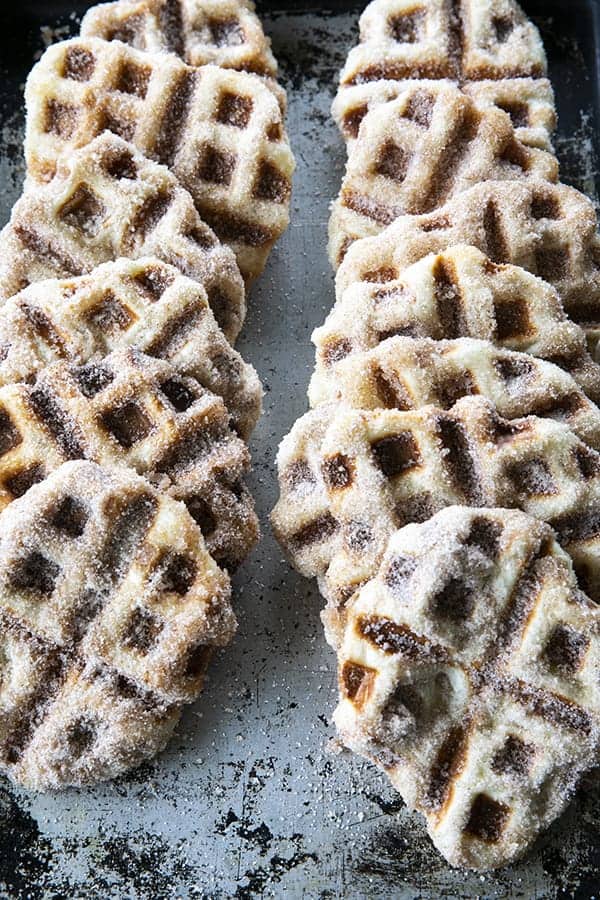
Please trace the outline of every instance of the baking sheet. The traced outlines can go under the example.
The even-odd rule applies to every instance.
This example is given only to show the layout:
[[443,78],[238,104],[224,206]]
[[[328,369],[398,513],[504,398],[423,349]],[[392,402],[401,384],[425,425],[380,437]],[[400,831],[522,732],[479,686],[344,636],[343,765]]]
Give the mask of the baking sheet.
[[[258,369],[266,387],[265,414],[252,440],[255,468],[251,481],[263,526],[263,541],[235,579],[235,603],[241,625],[235,641],[213,664],[204,696],[186,712],[175,739],[158,759],[112,785],[49,796],[32,796],[0,780],[0,896],[15,898],[220,898],[224,897],[407,898],[587,898],[593,896],[600,879],[600,791],[590,781],[580,798],[521,863],[498,874],[484,876],[452,871],[432,848],[420,818],[409,813],[383,776],[367,763],[335,751],[330,715],[335,705],[335,661],[322,636],[316,588],[290,571],[271,535],[266,518],[276,499],[274,458],[278,442],[306,407],[305,393],[313,363],[310,331],[321,323],[333,300],[333,279],[325,253],[328,204],[339,186],[345,151],[328,114],[336,75],[355,36],[356,11],[344,4],[328,10],[273,12],[263,4],[262,13],[289,92],[289,129],[297,160],[292,223],[251,296],[249,316],[238,347]],[[596,194],[596,55],[591,2],[538,3],[558,95],[561,129],[557,145],[567,180]],[[2,87],[0,94],[0,213],[4,222],[20,190],[22,122],[20,85],[37,49],[77,27],[68,3],[20,3],[18,9],[0,10]]]

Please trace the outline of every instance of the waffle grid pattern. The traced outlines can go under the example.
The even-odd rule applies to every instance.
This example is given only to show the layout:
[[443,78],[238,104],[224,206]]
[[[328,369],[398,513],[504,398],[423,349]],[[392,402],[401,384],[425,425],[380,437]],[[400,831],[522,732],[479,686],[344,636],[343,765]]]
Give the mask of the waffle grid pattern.
[[499,866],[523,853],[530,841],[562,811],[582,774],[593,765],[597,751],[600,698],[596,676],[599,659],[598,608],[581,595],[567,556],[556,544],[551,529],[520,513],[452,508],[437,515],[429,523],[404,529],[393,537],[376,577],[360,591],[353,604],[340,655],[340,702],[334,718],[346,743],[382,766],[408,802],[424,814],[432,841],[453,864],[482,869]]
[[461,88],[482,107],[495,107],[509,114],[520,141],[529,146],[552,151],[551,136],[556,124],[556,114],[552,88],[547,78],[545,52],[537,30],[512,0],[484,4],[469,0],[424,0],[417,4],[403,0],[374,0],[363,12],[360,22],[360,44],[351,50],[340,76],[340,86],[332,108],[333,116],[345,138],[351,141],[357,136],[361,120],[374,105],[392,99],[411,82],[429,80],[446,80]]
[[232,246],[247,282],[258,276],[275,241],[287,227],[293,163],[279,105],[261,79],[248,74],[211,66],[194,69],[168,54],[146,54],[118,42],[78,38],[50,47],[29,76],[26,89],[27,121],[25,152],[29,178],[47,181],[55,174],[60,158],[91,141],[105,130],[133,143],[145,156],[169,167],[184,188],[189,191],[203,220],[212,226],[223,242]]
[[349,157],[339,197],[334,205],[329,227],[331,260],[338,260],[353,242],[380,232],[402,215],[432,213],[469,188],[482,182],[506,180],[510,182],[533,179],[557,182],[559,167],[554,156],[544,151],[526,147],[517,138],[508,115],[496,109],[479,109],[469,97],[457,89],[442,82],[429,88],[409,87],[396,99],[376,106],[364,120]]
[[398,278],[405,268],[431,253],[439,253],[457,244],[470,244],[486,254],[493,263],[518,265],[552,285],[559,294],[567,315],[585,330],[592,351],[600,338],[600,244],[594,207],[590,200],[575,189],[559,184],[554,185],[532,179],[520,182],[486,182],[454,197],[447,205],[432,213],[418,216],[402,216],[377,236],[364,240],[347,250],[336,277],[336,296],[340,297],[347,287],[357,282],[366,282],[383,285]]
[[434,844],[451,864],[485,871],[512,862],[561,813],[585,773],[599,763],[598,649],[600,462],[600,367],[600,248],[595,207],[584,195],[560,183],[551,140],[557,116],[540,33],[513,0],[373,0],[361,15],[359,44],[349,52],[331,112],[348,146],[346,170],[329,222],[329,257],[336,272],[336,301],[323,326],[315,330],[316,362],[308,393],[311,407],[283,440],[278,452],[279,499],[272,513],[273,531],[295,570],[316,580],[327,607],[321,612],[327,640],[338,655],[340,702],[334,718],[343,744],[382,767],[407,804],[423,814]]
[[315,373],[308,388],[311,406],[335,402],[366,410],[381,408],[409,410],[431,405],[447,409],[464,396],[481,396],[491,401],[501,416],[510,419],[533,415],[563,422],[594,449],[600,450],[600,411],[569,375],[550,363],[537,360],[528,354],[499,350],[489,342],[470,339],[442,340],[396,336],[388,338],[373,349],[351,355],[336,366],[334,377],[325,380]]
[[242,481],[250,463],[247,446],[231,432],[224,403],[192,379],[180,376],[168,363],[139,355],[135,350],[117,351],[101,360],[77,368],[59,362],[44,369],[33,385],[18,383],[0,388],[1,449],[0,464],[0,509],[26,493],[30,487],[69,459],[89,459],[106,466],[129,466],[184,502],[203,532],[209,550],[219,563],[233,569],[243,560],[257,539],[258,527],[250,496]]
[[176,54],[191,66],[215,65],[275,78],[277,71],[277,65],[259,19],[254,12],[254,5],[246,0],[119,0],[90,8],[84,17],[81,26],[81,35],[85,38],[95,37],[108,41],[118,40],[140,50],[148,52],[167,52]]
[[494,263],[473,246],[455,245],[442,252],[430,254],[402,271],[402,276],[382,283],[368,281],[352,284],[342,292],[323,326],[314,331],[313,340],[317,348],[314,380],[335,382],[338,365],[353,353],[368,350],[395,335],[418,338],[429,337],[437,340],[467,338],[485,340],[505,349],[523,352],[556,364],[572,375],[592,400],[597,402],[600,397],[600,368],[590,355],[584,330],[567,317],[557,292],[547,283],[518,266]]
[[571,554],[580,583],[593,599],[600,595],[597,513],[600,497],[600,456],[561,422],[533,417],[509,420],[501,418],[490,402],[480,397],[463,397],[448,411],[429,406],[415,411],[356,410],[324,404],[298,421],[279,449],[280,497],[272,519],[277,537],[297,569],[304,575],[320,578],[320,588],[328,602],[326,629],[329,641],[337,647],[346,604],[358,587],[373,576],[393,532],[409,523],[425,521],[447,505],[517,508],[553,526],[563,547]]
[[213,649],[228,644],[235,630],[228,574],[242,563],[258,539],[259,525],[245,479],[251,462],[247,441],[262,411],[262,388],[256,372],[233,347],[246,315],[245,289],[262,271],[271,248],[288,225],[293,159],[285,130],[286,94],[276,81],[277,63],[250,0],[122,0],[87,10],[80,37],[51,45],[31,72],[26,87],[26,184],[0,240],[0,765],[14,781],[37,790],[89,784],[117,776],[163,749],[180,717],[182,705],[197,699]]
[[66,359],[83,365],[117,350],[132,347],[150,356],[167,361],[182,375],[192,377],[208,390],[222,397],[231,416],[232,425],[242,438],[248,438],[261,412],[262,389],[256,372],[229,343],[212,314],[205,290],[196,282],[155,258],[142,258],[138,260],[123,259],[100,266],[89,276],[60,280],[48,280],[31,285],[0,307],[0,328],[2,335],[2,351],[0,365],[0,385],[33,380],[48,364]]
[[360,44],[351,50],[340,78],[341,85],[388,79],[425,78],[450,78],[461,81],[496,80],[507,78],[540,77],[546,74],[545,52],[538,32],[513,0],[501,0],[483,4],[474,0],[450,3],[445,0],[426,0],[416,3],[411,0],[375,0],[365,8],[360,20]]
[[1,513],[0,551],[2,640],[5,663],[2,691],[3,718],[0,739],[1,761],[14,779],[36,789],[86,783],[115,775],[162,749],[179,718],[181,704],[196,698],[213,648],[229,642],[236,624],[229,602],[229,582],[204,548],[198,529],[183,507],[153,488],[147,481],[123,470],[107,470],[87,461],[66,464]]
[[100,264],[123,257],[135,258],[152,255],[179,268],[181,272],[199,282],[206,291],[215,317],[230,341],[237,337],[246,312],[244,285],[232,251],[220,243],[210,228],[200,219],[189,194],[183,190],[168,169],[146,159],[128,143],[110,134],[104,134],[64,160],[52,181],[22,195],[13,208],[10,222],[0,234],[0,298],[6,300],[32,283],[49,278],[88,274]]
[[[551,84],[547,78],[523,78],[474,82],[463,84],[460,89],[482,109],[498,109],[508,114],[515,130],[515,137],[526,146],[552,152],[552,135],[556,126],[556,116],[554,96]],[[371,110],[377,106],[395,99],[407,89],[418,89],[424,92],[435,92],[441,85],[455,84],[447,80],[416,79],[412,80],[379,80],[345,87],[339,91],[332,106],[332,114],[352,153],[352,142],[357,139],[362,121]]]

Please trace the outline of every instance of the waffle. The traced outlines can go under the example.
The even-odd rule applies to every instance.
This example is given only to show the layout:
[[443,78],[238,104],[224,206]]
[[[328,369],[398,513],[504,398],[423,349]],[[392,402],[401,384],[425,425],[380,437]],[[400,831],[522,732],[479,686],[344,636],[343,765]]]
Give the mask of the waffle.
[[555,541],[552,529],[520,513],[499,509],[484,511],[454,507],[441,512],[425,524],[408,526],[392,536],[377,574],[351,602],[339,660],[340,701],[334,717],[343,742],[382,767],[408,804],[422,813],[435,846],[452,865],[484,870],[505,865],[522,854],[534,840],[564,809],[584,773],[597,764],[600,691],[598,684],[600,610],[579,590],[568,558]]
[[14,780],[36,789],[55,788],[112,778],[162,749],[179,718],[181,705],[197,698],[213,648],[229,643],[236,625],[229,601],[229,580],[208,554],[198,528],[184,508],[138,476],[121,468],[104,468],[90,462],[68,462],[0,514],[0,617],[2,621],[3,661],[0,730],[0,765]]
[[[498,108],[509,115],[518,141],[528,146],[552,152],[552,134],[556,126],[556,116],[554,95],[550,81],[544,78],[523,78],[464,83],[461,88],[480,108]],[[441,82],[426,80],[408,81],[378,80],[344,88],[338,92],[332,107],[332,113],[338,127],[351,148],[354,140],[358,137],[360,125],[368,112],[378,105],[394,100],[408,88],[422,90],[424,98],[434,95]]]
[[448,78],[461,82],[513,78],[540,77],[546,74],[546,58],[539,32],[513,0],[462,0],[458,3],[449,3],[444,0],[375,0],[366,7],[360,18],[360,43],[350,51],[340,78],[341,87],[384,79]]
[[51,46],[31,72],[26,87],[27,120],[25,154],[30,179],[48,181],[55,173],[59,158],[88,143],[102,131],[110,131],[132,142],[147,157],[168,166],[191,195],[200,215],[234,251],[244,278],[249,282],[262,272],[272,245],[288,226],[293,160],[278,103],[261,79],[250,74],[209,66],[194,70],[172,55],[142,53],[118,41],[110,43],[96,38],[76,39]]
[[77,276],[91,272],[98,265],[122,257],[136,258],[152,255],[179,268],[182,273],[197,281],[205,288],[213,314],[230,341],[236,338],[245,317],[245,299],[244,284],[232,251],[220,243],[212,231],[200,218],[189,195],[165,167],[147,160],[129,144],[111,134],[104,134],[63,161],[54,179],[47,185],[30,186],[13,207],[10,223],[0,233],[0,301],[9,298],[34,282],[54,277]]
[[468,96],[455,87],[441,82],[425,91],[419,86],[408,88],[395,100],[375,106],[363,120],[348,160],[340,194],[333,206],[329,227],[331,260],[342,258],[344,249],[358,239],[378,234],[400,216],[407,214],[425,214],[437,209],[462,192],[479,183],[491,180],[513,181],[534,179],[555,182],[559,176],[556,157],[544,151],[526,147],[517,139],[509,116],[499,109],[489,108],[480,109]]
[[392,335],[446,339],[469,337],[487,340],[507,349],[525,352],[557,364],[571,375],[594,402],[600,402],[600,367],[589,357],[584,330],[567,318],[558,295],[550,285],[519,267],[496,264],[474,247],[458,244],[441,253],[432,253],[404,270],[400,278],[381,284],[365,282],[350,285],[339,298],[324,324],[313,333],[313,340],[317,348],[315,380],[327,391],[336,384],[338,363],[352,353],[372,348]]
[[126,465],[165,489],[178,500],[183,500],[205,537],[208,550],[220,564],[232,570],[241,563],[257,540],[258,525],[250,495],[242,482],[250,461],[246,445],[229,430],[228,415],[221,399],[206,391],[193,379],[181,377],[169,363],[144,356],[127,348],[86,366],[72,366],[62,361],[43,369],[34,384],[13,384],[0,388],[0,509],[11,503],[65,461],[86,458],[104,465]]
[[503,418],[512,419],[532,415],[564,422],[591,447],[600,451],[600,410],[587,397],[570,375],[550,363],[538,360],[527,354],[497,349],[490,342],[465,338],[438,341],[429,339],[396,336],[387,339],[370,350],[353,354],[336,366],[334,376],[323,378],[319,372],[313,376],[309,390],[311,406],[339,401],[355,409],[390,409],[409,410],[431,405],[447,410],[461,397],[479,395],[489,399]]
[[512,420],[503,419],[489,402],[480,397],[463,397],[448,412],[431,406],[414,411],[379,410],[359,411],[335,404],[323,405],[299,420],[281,446],[278,455],[280,499],[271,516],[275,533],[295,568],[306,576],[318,576],[328,607],[324,614],[327,638],[334,646],[338,643],[345,604],[359,586],[373,576],[391,533],[406,524],[423,521],[447,505],[519,508],[554,527],[564,548],[571,554],[580,583],[595,601],[600,597],[600,456],[561,422],[534,417]]
[[216,322],[208,304],[206,293],[200,285],[155,258],[143,258],[138,260],[123,259],[100,266],[87,276],[62,280],[47,280],[33,284],[0,307],[0,327],[2,350],[0,354],[0,386],[20,381],[30,381],[50,363],[65,359],[83,365],[118,349],[130,346],[171,363],[180,375],[192,377],[208,390],[222,397],[231,415],[232,427],[244,438],[248,438],[260,415],[262,390],[257,374],[231,346]]
[[574,189],[561,184],[553,185],[533,180],[517,182],[491,182],[479,185],[458,196],[437,212],[427,215],[402,217],[378,236],[364,241],[349,249],[337,274],[336,291],[338,298],[350,284],[361,281],[382,284],[397,279],[405,268],[432,252],[436,254],[462,242],[475,246],[494,262],[515,264],[540,277],[555,287],[570,318],[582,326],[593,349],[600,338],[600,240],[597,235],[595,210],[590,200]]
[[109,41],[118,40],[142,51],[175,53],[191,66],[215,65],[272,77],[277,75],[277,65],[259,19],[254,12],[254,4],[245,0],[154,0],[119,0],[92,7],[85,15],[81,24],[81,35],[85,38],[97,37]]

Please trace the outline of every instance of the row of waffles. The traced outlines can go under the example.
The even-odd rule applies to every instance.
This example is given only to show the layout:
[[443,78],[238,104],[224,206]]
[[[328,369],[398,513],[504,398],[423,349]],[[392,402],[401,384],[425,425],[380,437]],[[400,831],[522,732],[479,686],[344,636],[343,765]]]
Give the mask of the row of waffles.
[[600,315],[600,247],[594,206],[584,195],[560,183],[551,141],[556,114],[539,32],[512,0],[373,0],[360,18],[360,43],[349,54],[332,112],[348,142],[348,165],[330,220],[330,255],[336,274],[336,302],[325,323],[313,333],[317,359],[309,390],[311,411],[297,421],[278,451],[280,498],[272,516],[275,533],[296,570],[317,580],[326,605],[322,615],[327,639],[339,657],[339,703],[334,717],[342,744],[380,765],[409,806],[422,813],[435,845],[451,864],[483,870],[505,865],[522,854],[564,808],[584,773],[598,763],[600,711],[600,409],[600,366],[597,361]]
[[262,270],[271,247],[287,226],[293,161],[284,126],[285,94],[276,82],[276,63],[252,5],[244,0],[122,0],[88,10],[79,37],[49,47],[31,73],[26,85],[26,184],[0,237],[0,611],[1,623],[0,766],[12,779],[36,790],[86,784],[118,775],[164,748],[185,706],[199,695],[212,653],[230,641],[236,629],[229,577],[258,541],[259,525],[245,480],[251,462],[247,443],[262,410],[262,387],[256,372],[233,347],[246,313],[246,289]]

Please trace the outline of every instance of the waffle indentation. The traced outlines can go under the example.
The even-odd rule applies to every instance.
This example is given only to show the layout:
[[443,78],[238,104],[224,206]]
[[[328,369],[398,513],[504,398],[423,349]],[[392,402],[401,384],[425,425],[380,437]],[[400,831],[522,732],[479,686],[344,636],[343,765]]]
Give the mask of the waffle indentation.
[[425,22],[425,11],[421,9],[416,9],[409,12],[388,18],[388,25],[390,33],[394,40],[399,43],[417,43],[421,38],[422,32]]
[[467,833],[486,843],[495,843],[500,840],[510,817],[510,809],[505,805],[496,801],[486,794],[480,793],[474,799],[465,829]]
[[57,563],[38,551],[32,551],[15,565],[8,578],[14,588],[25,591],[47,596],[52,595],[60,573],[60,568]]
[[408,431],[374,441],[371,445],[374,459],[378,467],[387,478],[394,478],[420,465],[421,459],[418,444],[412,432]]
[[89,186],[82,184],[76,189],[68,200],[63,205],[59,211],[59,217],[67,224],[79,230],[87,237],[93,238],[97,235],[101,227],[106,208]]
[[543,653],[545,660],[551,668],[571,674],[575,673],[581,668],[589,646],[589,639],[575,630],[571,626],[559,624],[553,630],[544,648]]
[[249,124],[253,109],[253,102],[251,98],[229,92],[225,92],[221,95],[217,110],[216,119],[220,123],[241,129],[245,129]]
[[117,408],[106,411],[102,417],[103,424],[123,448],[129,449],[146,438],[152,429],[152,421],[136,401],[130,401]]
[[72,46],[67,51],[65,55],[62,74],[64,78],[81,82],[86,82],[90,80],[93,74],[95,67],[95,58],[93,54],[84,47]]

